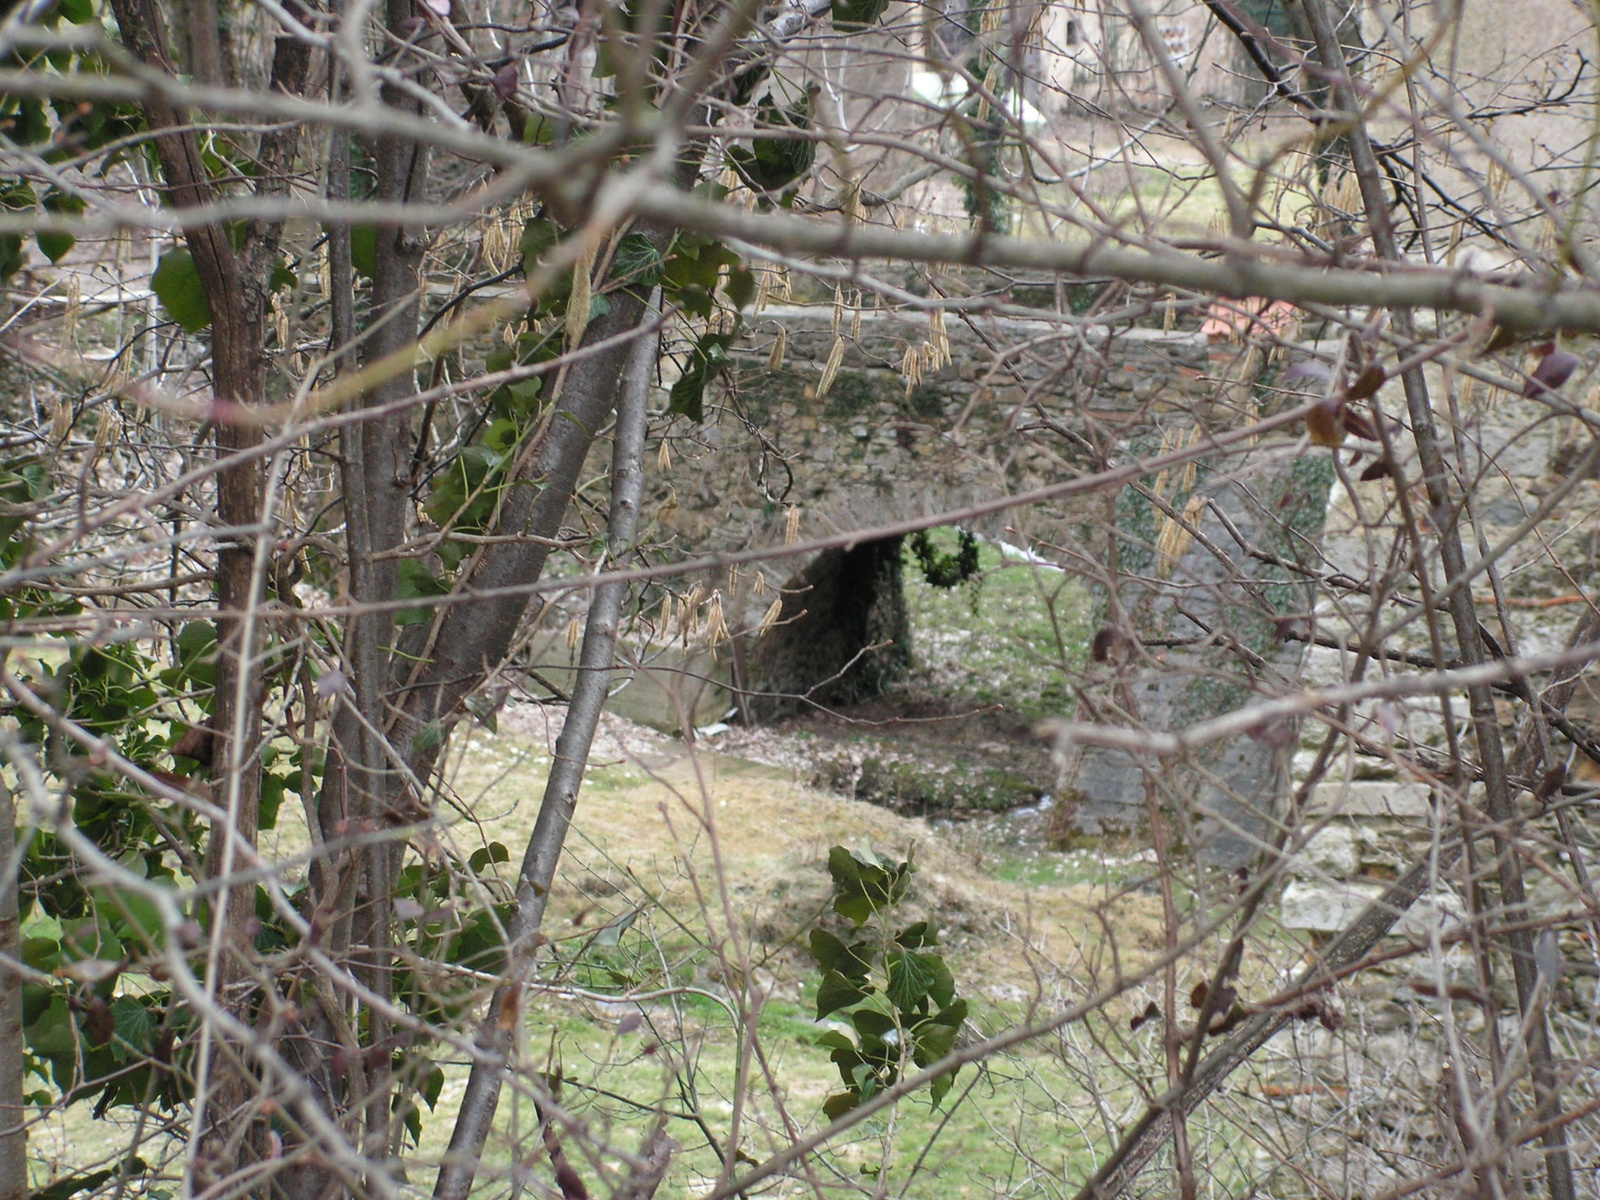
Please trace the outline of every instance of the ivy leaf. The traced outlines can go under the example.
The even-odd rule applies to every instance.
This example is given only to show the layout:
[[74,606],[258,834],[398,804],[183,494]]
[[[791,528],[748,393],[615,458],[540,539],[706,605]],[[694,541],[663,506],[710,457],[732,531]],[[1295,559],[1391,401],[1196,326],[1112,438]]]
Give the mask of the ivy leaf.
[[[55,264],[70,251],[76,242],[75,236],[65,232],[43,232],[36,235],[36,242],[40,250]],[[81,197],[53,190],[43,199],[43,208],[50,213],[70,215],[80,215],[86,208],[85,201]]]
[[742,266],[730,271],[725,284],[724,290],[729,302],[737,309],[742,309],[748,306],[754,298],[758,286],[753,273]]
[[913,951],[897,951],[887,955],[888,977],[887,995],[893,1004],[904,1013],[925,1005],[931,988],[937,980],[937,966],[942,964],[937,956],[924,955]]
[[624,236],[618,243],[613,259],[613,277],[616,281],[642,289],[653,287],[660,282],[665,259],[646,234],[633,232]]
[[[427,563],[416,559],[404,559],[399,563],[397,592],[400,599],[435,597],[447,594],[449,589],[445,582],[433,575]],[[425,606],[400,610],[394,618],[397,625],[421,624],[430,620],[432,616],[432,609]]]
[[187,333],[195,334],[212,324],[212,314],[207,296],[191,254],[187,249],[178,248],[168,252],[161,257],[150,281],[151,287],[164,309]]
[[134,997],[124,996],[116,999],[110,1005],[114,1020],[116,1040],[113,1044],[114,1055],[119,1062],[148,1053],[153,1042],[157,1027],[157,1021],[150,1009]]
[[676,240],[662,270],[661,282],[665,295],[698,315],[708,316],[713,303],[712,296],[723,268],[727,267],[730,273],[742,266],[738,254],[721,243],[693,235],[684,235]]
[[929,956],[929,964],[933,972],[933,978],[928,989],[928,995],[934,1003],[942,1008],[950,1008],[956,1005],[962,1005],[961,1015],[957,1023],[966,1018],[965,1001],[956,1001],[954,977],[942,955]]
[[258,814],[259,827],[264,830],[275,829],[278,815],[284,800],[286,790],[292,790],[294,782],[284,776],[268,772],[262,774],[261,793]]
[[861,858],[842,846],[835,846],[830,849],[828,859],[828,870],[837,889],[855,881],[859,881],[862,867],[866,865]]
[[919,921],[907,927],[898,933],[895,938],[896,943],[907,949],[916,949],[934,945],[936,941],[935,937],[929,934],[928,921]]
[[892,1018],[870,1007],[863,1007],[852,1014],[851,1019],[860,1040],[860,1050],[863,1057],[869,1057],[877,1061],[892,1060],[898,1056],[890,1049],[890,1044],[898,1040],[898,1027]]
[[847,978],[860,982],[866,979],[871,967],[871,950],[859,944],[851,944],[824,930],[812,930],[810,937],[812,956],[824,971],[837,971]]
[[525,271],[532,272],[539,264],[541,259],[560,241],[563,231],[555,222],[545,218],[534,218],[525,224],[519,243]]
[[287,288],[294,288],[298,286],[298,277],[288,266],[284,259],[279,258],[275,263],[269,279],[269,290],[274,291]]
[[36,1055],[47,1057],[72,1054],[77,1049],[77,1028],[64,995],[57,994],[52,996],[48,1005],[36,1020],[30,1023],[26,1030],[26,1040],[29,1050]]
[[835,1012],[865,999],[870,993],[870,989],[836,971],[829,971],[824,974],[817,993],[817,1020],[821,1020]]
[[883,866],[870,850],[851,852],[839,846],[830,850],[829,867],[835,883],[834,910],[859,925],[868,920],[872,914],[896,903],[903,897],[915,868],[910,860],[892,867]]
[[736,336],[732,333],[708,333],[702,335],[691,354],[690,363],[680,378],[672,387],[669,400],[669,412],[686,416],[695,423],[704,421],[704,392],[707,384],[724,370],[729,360],[727,349]]
[[431,1110],[435,1109],[440,1098],[446,1079],[444,1069],[436,1067],[422,1079],[418,1090],[421,1097]]
[[824,1102],[822,1107],[824,1115],[830,1120],[838,1120],[856,1106],[860,1100],[859,1094],[855,1092],[845,1092],[829,1096]]
[[915,1037],[913,1058],[917,1066],[925,1067],[948,1054],[952,1049],[959,1030],[955,1027],[925,1021],[919,1028]]
[[509,851],[503,843],[496,841],[477,850],[470,856],[468,865],[474,874],[482,875],[492,864],[509,862]]
[[934,1015],[926,1019],[923,1024],[938,1024],[947,1025],[953,1028],[959,1028],[966,1020],[969,1014],[969,1007],[966,999],[958,999],[950,1003]]
[[436,748],[443,744],[443,726],[437,721],[427,723],[413,738],[412,747],[415,752],[422,753]]
[[73,235],[61,232],[40,232],[35,239],[39,248],[52,263],[58,263],[75,245],[76,239]]
[[8,279],[22,269],[26,264],[26,257],[22,250],[22,238],[20,234],[0,234],[0,281]]

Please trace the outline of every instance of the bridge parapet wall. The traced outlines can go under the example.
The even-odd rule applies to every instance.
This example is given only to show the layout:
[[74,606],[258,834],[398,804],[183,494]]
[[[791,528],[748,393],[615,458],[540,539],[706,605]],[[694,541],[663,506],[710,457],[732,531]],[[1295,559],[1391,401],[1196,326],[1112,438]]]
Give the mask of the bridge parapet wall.
[[[686,548],[709,551],[770,542],[797,505],[805,535],[848,531],[948,512],[1049,484],[1095,468],[1095,457],[1120,451],[1129,437],[1200,408],[1235,403],[1261,365],[1258,351],[1210,343],[1198,334],[1061,323],[984,314],[945,318],[942,332],[925,316],[873,309],[836,320],[830,307],[768,308],[752,319],[746,336],[735,348],[719,406],[705,427],[685,433],[667,482],[677,506],[669,524]],[[1089,498],[975,517],[966,523],[983,535],[1065,546],[1105,511],[1104,499]],[[907,356],[925,363],[941,348],[949,362],[907,382]],[[838,341],[838,365],[825,393],[820,386]],[[787,343],[777,364],[771,351],[780,337]]]

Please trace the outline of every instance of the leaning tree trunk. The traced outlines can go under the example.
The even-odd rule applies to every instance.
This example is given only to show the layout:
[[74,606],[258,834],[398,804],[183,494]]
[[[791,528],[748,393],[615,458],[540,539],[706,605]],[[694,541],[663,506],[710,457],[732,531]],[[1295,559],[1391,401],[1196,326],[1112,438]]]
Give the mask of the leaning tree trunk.
[[[516,906],[509,923],[505,981],[495,992],[475,1035],[477,1051],[434,1193],[437,1200],[464,1200],[469,1195],[494,1117],[515,1036],[515,1023],[501,1020],[503,1012],[520,1012],[519,996],[530,973],[548,895],[576,806],[595,731],[608,695],[620,617],[628,585],[616,582],[598,586],[591,597],[580,654],[579,672],[555,750],[538,817],[517,878]],[[613,565],[632,551],[643,488],[643,453],[649,385],[659,346],[659,333],[641,333],[633,346],[618,396],[606,557]]]

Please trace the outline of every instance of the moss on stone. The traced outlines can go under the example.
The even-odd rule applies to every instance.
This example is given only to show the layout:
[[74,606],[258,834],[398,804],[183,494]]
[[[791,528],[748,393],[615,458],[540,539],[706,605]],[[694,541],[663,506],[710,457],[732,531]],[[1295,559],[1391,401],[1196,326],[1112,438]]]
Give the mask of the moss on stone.
[[911,815],[936,816],[959,816],[1004,811],[1036,802],[1042,794],[1040,788],[1023,777],[1000,768],[975,769],[958,764],[942,767],[897,757],[870,755],[863,759],[853,786],[856,798]]
[[893,378],[883,372],[840,370],[830,389],[823,412],[824,416],[837,418],[854,416],[869,410],[873,405],[885,397],[884,380],[875,377]]
[[949,397],[946,389],[932,384],[922,384],[913,389],[906,406],[912,415],[920,418],[931,419],[943,416]]

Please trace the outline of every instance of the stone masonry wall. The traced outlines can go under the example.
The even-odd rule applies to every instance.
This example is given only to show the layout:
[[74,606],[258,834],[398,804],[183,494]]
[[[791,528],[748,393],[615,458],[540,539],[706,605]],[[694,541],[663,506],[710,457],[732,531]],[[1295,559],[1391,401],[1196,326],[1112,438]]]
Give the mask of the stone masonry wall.
[[[779,541],[795,507],[801,535],[862,531],[1021,493],[1235,427],[1274,403],[1298,403],[1263,386],[1282,366],[1251,345],[1192,332],[1108,328],[977,315],[967,321],[873,311],[854,314],[796,308],[763,312],[736,353],[720,412],[692,435],[704,443],[702,453],[680,452],[659,496],[685,549],[724,549]],[[1325,450],[1306,455],[1296,433],[1276,437],[1222,464],[1156,475],[1129,487],[964,518],[961,524],[983,535],[1025,545],[1081,577],[1139,637],[1183,638],[1230,630],[1292,679],[1302,648],[1274,641],[1275,620],[1309,606],[1309,590],[1245,557],[1224,569],[1204,547],[1241,533],[1292,559],[1315,541],[1328,481]],[[1162,779],[1163,803],[1175,811],[1201,813],[1190,835],[1197,852],[1214,861],[1244,862],[1268,842],[1287,781],[1287,759],[1243,738],[1211,748],[1193,771]],[[1139,695],[1139,719],[1163,729],[1228,710],[1249,695],[1218,684],[1228,651],[1171,649],[1119,682]],[[1115,752],[1089,751],[1076,766],[1065,796],[1086,832],[1136,829],[1146,820],[1146,791],[1138,764]],[[833,602],[819,575],[779,563],[767,582],[790,588],[785,616]],[[742,654],[751,690],[796,691],[792,674],[768,680],[759,643]],[[730,607],[734,629],[754,627],[772,594],[750,590]],[[1190,513],[1202,537],[1161,548],[1174,523],[1156,503]],[[949,362],[918,377],[903,364],[936,356]],[[841,659],[831,639],[830,648],[818,677],[831,676]]]

